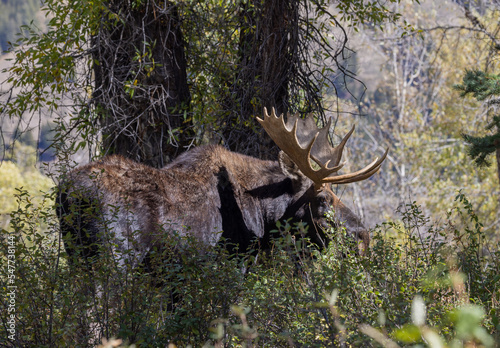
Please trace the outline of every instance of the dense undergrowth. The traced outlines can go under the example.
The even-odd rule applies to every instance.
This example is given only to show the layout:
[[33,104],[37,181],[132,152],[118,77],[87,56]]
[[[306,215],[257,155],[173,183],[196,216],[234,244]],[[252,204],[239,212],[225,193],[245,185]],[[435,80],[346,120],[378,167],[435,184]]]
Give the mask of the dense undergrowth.
[[[271,250],[236,256],[229,255],[224,246],[207,250],[194,241],[183,238],[166,238],[163,248],[152,253],[145,267],[118,267],[117,259],[104,252],[101,258],[92,261],[92,271],[85,267],[71,267],[63,247],[49,194],[43,204],[34,206],[28,193],[18,191],[18,210],[11,213],[11,224],[8,230],[2,230],[0,262],[2,297],[0,323],[0,347],[28,347],[89,346],[100,342],[99,331],[107,338],[120,338],[125,346],[133,343],[138,347],[202,347],[368,347],[372,346],[451,347],[494,347],[500,341],[498,311],[500,296],[500,248],[484,240],[481,224],[466,197],[460,193],[440,223],[430,223],[415,202],[400,207],[400,221],[384,223],[373,230],[370,252],[364,256],[356,255],[342,228],[329,230],[331,243],[325,250],[319,251],[302,238],[307,227],[278,224]],[[115,346],[120,341],[110,341],[105,347]]]

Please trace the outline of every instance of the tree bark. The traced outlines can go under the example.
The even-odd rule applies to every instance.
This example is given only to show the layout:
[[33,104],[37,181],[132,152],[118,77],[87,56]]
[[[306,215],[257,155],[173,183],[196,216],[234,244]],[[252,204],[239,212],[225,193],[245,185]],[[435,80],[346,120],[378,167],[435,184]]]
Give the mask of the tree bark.
[[247,2],[242,2],[240,10],[239,60],[230,93],[221,103],[224,109],[229,111],[230,115],[225,121],[222,133],[226,146],[235,151],[256,156],[260,158],[276,158],[277,150],[267,135],[262,132],[255,121],[255,117],[262,115],[263,107],[274,107],[278,113],[286,113],[289,109],[290,98],[289,93],[290,78],[296,72],[296,64],[294,60],[299,58],[296,52],[299,14],[297,1],[273,0],[255,0]]
[[185,149],[192,139],[192,124],[184,119],[189,106],[190,96],[187,81],[185,52],[177,7],[169,1],[145,0],[138,5],[127,0],[109,0],[109,14],[103,18],[99,32],[92,38],[95,80],[95,89],[92,100],[99,115],[105,153],[116,153],[156,167],[162,167]]
[[500,185],[500,148],[497,148],[495,152],[496,156],[497,172],[497,177],[499,185]]

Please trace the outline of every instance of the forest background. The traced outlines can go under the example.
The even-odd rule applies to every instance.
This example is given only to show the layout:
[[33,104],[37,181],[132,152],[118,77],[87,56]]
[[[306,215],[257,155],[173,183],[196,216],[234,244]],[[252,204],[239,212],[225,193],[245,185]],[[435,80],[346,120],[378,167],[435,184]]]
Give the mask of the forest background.
[[[87,53],[95,60],[95,23],[84,21],[100,14],[101,8],[66,7],[47,0],[53,17],[43,18],[38,1],[0,0],[0,45],[4,50],[17,40],[15,35],[24,24],[15,51],[2,56],[1,119],[3,159],[0,168],[0,228],[15,230],[16,209],[24,209],[22,187],[29,192],[30,204],[47,204],[47,195],[61,171],[108,153],[126,151],[128,156],[155,166],[161,166],[189,147],[205,143],[220,143],[236,151],[270,159],[275,155],[272,146],[253,123],[252,117],[261,113],[262,106],[274,101],[279,110],[314,112],[320,124],[328,117],[333,117],[335,126],[332,136],[334,143],[356,123],[356,133],[348,143],[346,171],[354,171],[389,146],[390,152],[381,172],[369,180],[337,188],[337,194],[362,217],[368,227],[384,231],[385,238],[395,238],[397,245],[404,245],[417,237],[422,242],[439,234],[439,242],[458,249],[460,231],[478,233],[477,257],[497,256],[500,237],[498,230],[499,179],[496,160],[489,166],[478,167],[469,154],[463,133],[478,135],[495,134],[491,124],[498,104],[462,97],[453,86],[462,83],[466,70],[479,70],[492,74],[498,72],[499,3],[495,1],[393,1],[380,12],[358,1],[336,2],[312,2],[299,9],[310,13],[309,22],[301,24],[309,44],[295,43],[301,56],[284,58],[289,71],[269,70],[269,77],[262,75],[262,58],[246,64],[261,69],[252,75],[231,76],[232,66],[242,49],[233,43],[247,40],[250,53],[256,47],[251,38],[254,23],[238,32],[236,24],[254,19],[251,7],[237,17],[238,6],[215,2],[196,6],[187,1],[177,9],[186,51],[175,55],[179,67],[186,66],[185,87],[173,92],[179,98],[162,113],[170,116],[167,127],[160,131],[174,147],[159,147],[154,137],[144,138],[151,124],[134,123],[125,140],[119,136],[132,119],[120,119],[120,115],[102,115],[111,98],[91,91],[95,82],[108,91],[118,88],[99,74],[115,65],[101,61],[101,68],[74,59]],[[144,107],[150,94],[161,101],[164,94],[151,88],[151,82],[168,62],[159,62],[158,44],[151,42],[125,57],[134,62],[136,77],[121,81],[119,96],[124,114],[162,112],[160,104]],[[498,277],[489,277],[498,266],[498,258],[485,261],[492,270],[481,275],[488,278],[489,303],[476,300],[486,312],[489,334],[498,336],[498,321],[494,320],[499,296]],[[469,220],[452,223],[450,218],[464,196]],[[297,9],[279,8],[277,13],[263,5],[261,13],[279,18]],[[73,19],[71,12],[84,11],[84,20],[67,25],[57,14]],[[112,34],[104,32],[110,40],[98,55],[115,49]],[[281,90],[271,77],[284,83],[289,89],[281,94],[269,91]],[[112,23],[134,19],[113,17],[117,12],[110,11],[108,20]],[[332,325],[336,340],[344,340],[338,326]],[[174,53],[176,43],[166,36],[164,41]],[[131,1],[131,10],[141,9],[142,1]],[[407,308],[415,301],[412,295],[402,307]],[[55,36],[33,42],[47,32]],[[488,346],[480,336],[469,339]],[[312,82],[292,77],[314,76]],[[467,226],[472,220],[478,222],[471,231]],[[471,299],[473,286],[465,281]],[[381,318],[370,321],[382,327]],[[394,329],[404,327],[394,319]],[[49,29],[58,26],[61,32],[55,33]],[[422,294],[419,286],[411,294]],[[320,39],[312,34],[316,30],[321,33]],[[275,100],[266,100],[264,95],[272,95]],[[452,269],[465,270],[445,262]],[[463,296],[452,291],[461,302]],[[50,49],[53,55],[41,56]],[[227,95],[240,97],[236,102]]]

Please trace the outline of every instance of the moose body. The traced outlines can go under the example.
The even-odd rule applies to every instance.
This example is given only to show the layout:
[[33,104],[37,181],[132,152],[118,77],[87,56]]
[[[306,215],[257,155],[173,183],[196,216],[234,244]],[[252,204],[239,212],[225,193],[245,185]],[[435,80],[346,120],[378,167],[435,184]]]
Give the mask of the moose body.
[[[71,171],[61,182],[61,192],[58,198],[57,210],[68,253],[73,255],[76,245],[84,246],[83,256],[87,257],[97,253],[96,246],[108,240],[114,250],[123,252],[127,259],[134,264],[141,263],[151,250],[161,243],[166,233],[191,237],[205,245],[216,245],[222,237],[232,245],[238,245],[239,250],[245,251],[256,238],[265,242],[279,220],[303,221],[309,224],[309,238],[320,247],[326,243],[322,229],[326,224],[325,212],[333,208],[338,220],[342,221],[348,233],[366,249],[369,242],[369,234],[357,216],[338,199],[319,171],[304,167],[304,161],[297,160],[294,151],[281,151],[279,161],[265,161],[229,151],[218,145],[199,146],[183,154],[162,169],[153,168],[116,155],[109,156]],[[382,158],[359,172],[337,177],[340,183],[362,180],[379,169]],[[334,172],[338,166],[342,149],[336,156]],[[332,168],[326,168],[329,161],[320,169],[332,172]],[[309,156],[317,134],[309,145]],[[298,151],[304,151],[298,140]],[[266,116],[278,120],[273,112],[272,116]],[[292,133],[287,127],[284,132]]]
[[[209,145],[196,148],[183,154],[163,169],[158,169],[141,164],[117,155],[113,155],[81,167],[71,172],[62,185],[66,187],[58,205],[58,212],[62,222],[62,231],[64,235],[72,234],[75,243],[84,246],[99,242],[100,234],[107,230],[113,232],[114,246],[122,251],[132,250],[129,256],[139,263],[157,243],[161,243],[164,233],[174,231],[181,236],[188,234],[206,245],[216,245],[221,238],[239,246],[239,250],[245,251],[255,239],[267,240],[271,231],[279,220],[290,219],[309,223],[310,237],[317,245],[323,245],[325,241],[320,227],[324,227],[324,214],[333,207],[349,231],[367,245],[368,233],[357,217],[331,192],[326,191],[318,196],[311,188],[312,183],[306,179],[302,182],[284,172],[278,161],[266,161],[231,152],[220,146]],[[80,207],[73,215],[79,220],[66,221],[63,217],[69,215],[72,208]],[[95,208],[90,213],[85,211],[91,204]],[[71,254],[72,246],[66,250]]]

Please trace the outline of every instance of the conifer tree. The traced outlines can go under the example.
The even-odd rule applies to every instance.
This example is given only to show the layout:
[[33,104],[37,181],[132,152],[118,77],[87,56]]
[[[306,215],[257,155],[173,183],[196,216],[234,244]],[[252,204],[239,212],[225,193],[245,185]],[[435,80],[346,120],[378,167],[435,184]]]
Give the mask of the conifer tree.
[[[491,134],[482,136],[475,136],[465,133],[462,135],[465,141],[468,145],[468,154],[479,167],[492,165],[487,157],[495,151],[497,162],[497,167],[500,168],[500,115],[497,108],[500,103],[500,75],[491,74],[478,70],[466,70],[462,84],[453,87],[461,92],[461,98],[471,94],[478,101],[485,103],[489,113],[493,113],[492,117],[492,121],[487,124],[486,129]],[[500,169],[497,168],[499,180],[500,180]]]

